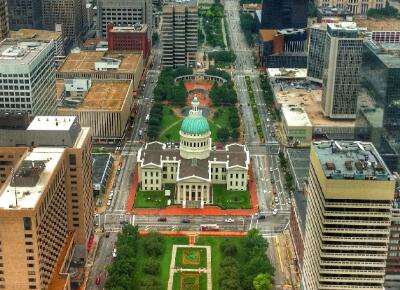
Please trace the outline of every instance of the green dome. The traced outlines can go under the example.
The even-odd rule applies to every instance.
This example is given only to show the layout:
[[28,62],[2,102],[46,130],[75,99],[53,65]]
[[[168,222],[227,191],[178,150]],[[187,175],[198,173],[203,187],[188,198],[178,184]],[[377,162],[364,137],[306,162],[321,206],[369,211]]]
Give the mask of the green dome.
[[208,122],[206,118],[200,115],[190,115],[189,113],[189,116],[185,118],[183,122],[181,127],[181,131],[186,134],[205,134],[209,132],[210,130]]

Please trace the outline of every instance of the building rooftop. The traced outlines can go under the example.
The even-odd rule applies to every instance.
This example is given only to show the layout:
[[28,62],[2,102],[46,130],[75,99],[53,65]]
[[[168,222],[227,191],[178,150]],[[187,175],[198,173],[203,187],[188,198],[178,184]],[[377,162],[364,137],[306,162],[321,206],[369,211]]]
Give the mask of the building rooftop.
[[46,41],[55,40],[62,36],[61,32],[45,30],[33,29],[21,29],[17,31],[10,31],[10,38],[16,39],[20,39],[29,40],[27,39],[33,40],[37,40]]
[[389,68],[400,68],[400,43],[379,43],[372,40],[369,40],[365,42],[366,47],[373,51],[374,53],[382,62],[384,64]]
[[44,131],[48,130],[49,131],[68,131],[73,127],[74,127],[77,122],[77,117],[73,116],[36,116],[32,121],[27,129],[29,131],[37,131],[39,130]]
[[292,126],[294,127],[298,126],[305,127],[312,127],[312,125],[309,119],[307,114],[304,109],[303,106],[299,105],[284,105],[281,107],[281,111],[284,116],[286,122],[288,126]]
[[320,142],[314,142],[313,145],[319,160],[322,169],[328,179],[346,179],[369,180],[391,180],[391,175],[389,170],[376,149],[371,142],[349,141],[324,141]]
[[285,79],[305,79],[307,76],[307,69],[295,68],[268,68],[267,71],[269,76],[274,78]]
[[327,25],[330,29],[335,30],[346,30],[355,31],[359,28],[357,28],[357,24],[354,22],[347,22],[343,21],[343,22],[332,23],[328,23]]
[[122,27],[118,26],[114,26],[112,29],[108,30],[113,33],[124,33],[128,32],[132,33],[139,32],[144,33],[142,32],[147,32],[148,28],[148,25],[146,24],[142,24],[138,23],[131,26],[126,26]]
[[117,111],[121,109],[125,101],[129,95],[129,89],[132,81],[107,81],[105,82],[93,82],[92,85],[83,99],[77,98],[82,102],[74,102],[73,105],[68,103],[68,99],[65,97],[62,106],[57,109],[65,109],[70,110],[72,109],[89,111],[87,110],[100,111],[98,110],[108,111],[113,110]]
[[[0,192],[0,208],[9,209],[27,209],[34,208],[51,179],[57,166],[62,159],[64,152],[64,148],[36,147],[22,161],[20,166],[16,169],[14,183],[11,185],[11,177],[8,179]],[[17,207],[16,204],[16,196],[17,198]]]
[[75,53],[70,53],[65,60],[59,69],[59,72],[95,72],[95,63],[99,61],[111,59],[116,59],[120,61],[120,65],[116,71],[125,73],[127,72],[134,73],[139,62],[141,57],[141,53],[109,53],[102,51],[82,51]]
[[321,106],[322,94],[322,89],[308,88],[304,87],[296,89],[296,85],[291,86],[284,85],[283,90],[279,90],[282,88],[282,82],[275,86],[275,95],[277,98],[277,103],[282,106],[287,105],[300,105],[304,108],[313,127],[355,127],[357,123],[353,120],[341,120],[331,119],[323,115]]
[[245,3],[242,5],[243,9],[243,10],[252,11],[261,10],[262,8],[262,4],[260,3]]
[[48,42],[38,41],[20,41],[9,39],[4,39],[0,44],[0,68],[4,65],[28,65],[50,45],[52,45],[52,41]]
[[198,4],[197,0],[172,0],[165,3],[164,3],[165,5],[162,10],[164,11],[164,9],[169,10],[173,7],[177,7],[181,6],[182,7],[187,6],[196,7],[197,9]]
[[268,41],[272,41],[277,34],[277,30],[269,29],[260,29],[259,32],[260,37],[262,41],[266,42]]

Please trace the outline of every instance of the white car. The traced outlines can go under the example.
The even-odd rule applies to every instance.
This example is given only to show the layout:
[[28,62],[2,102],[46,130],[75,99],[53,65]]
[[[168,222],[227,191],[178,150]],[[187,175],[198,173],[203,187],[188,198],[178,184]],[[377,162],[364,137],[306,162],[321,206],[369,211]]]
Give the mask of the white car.
[[234,219],[230,218],[228,218],[224,220],[226,224],[227,223],[233,223],[234,221]]
[[111,200],[108,200],[107,202],[107,206],[111,206]]
[[276,215],[278,213],[278,209],[275,208],[273,211],[273,215]]
[[115,247],[112,253],[112,257],[114,258],[117,257],[117,250]]

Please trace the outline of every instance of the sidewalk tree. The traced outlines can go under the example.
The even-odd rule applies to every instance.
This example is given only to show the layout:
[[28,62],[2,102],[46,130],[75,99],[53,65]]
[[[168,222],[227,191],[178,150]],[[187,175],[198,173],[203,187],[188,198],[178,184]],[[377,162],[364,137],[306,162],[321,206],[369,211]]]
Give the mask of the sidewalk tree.
[[271,275],[267,274],[258,274],[253,280],[253,286],[255,290],[272,290],[273,288],[272,279]]

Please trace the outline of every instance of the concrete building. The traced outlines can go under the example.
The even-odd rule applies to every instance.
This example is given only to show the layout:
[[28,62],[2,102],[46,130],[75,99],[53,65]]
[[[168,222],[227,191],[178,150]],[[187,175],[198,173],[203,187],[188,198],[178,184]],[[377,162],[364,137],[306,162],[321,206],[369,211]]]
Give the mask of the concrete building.
[[56,75],[57,79],[72,79],[76,78],[80,79],[103,80],[133,80],[133,90],[137,90],[144,67],[143,53],[115,52],[111,53],[100,51],[80,51],[70,53],[58,70]]
[[377,42],[370,40],[364,43],[364,47],[362,69],[362,76],[369,86],[375,93],[375,101],[384,108],[383,126],[391,133],[396,136],[398,134],[400,127],[400,85],[399,81],[400,77],[400,43],[395,43]]
[[108,30],[108,51],[142,51],[145,61],[150,54],[151,48],[151,42],[149,38],[148,30],[148,26],[145,24],[136,24],[131,27],[113,27],[113,24],[108,24],[107,28]]
[[128,80],[122,81],[112,81],[92,82],[87,79],[65,79],[64,90],[61,97],[61,104],[57,110],[57,114],[61,116],[77,116],[82,126],[89,127],[92,129],[93,140],[96,142],[107,143],[114,143],[122,139],[129,123],[133,100],[133,82]]
[[33,41],[20,41],[5,39],[0,44],[0,111],[7,112],[27,112],[32,115],[54,115],[56,108],[55,58],[54,60],[55,48],[54,41],[45,42]]
[[366,14],[368,10],[372,8],[377,9],[381,9],[385,7],[386,0],[316,0],[315,2],[316,6],[325,8],[328,7],[335,7],[341,9],[346,9],[350,11],[351,13],[356,14]]
[[310,35],[309,42],[307,65],[307,76],[310,80],[315,82],[322,83],[324,66],[325,56],[325,48],[327,37],[326,29],[326,25],[318,24],[320,25],[315,25],[311,27],[309,31]]
[[349,10],[345,8],[331,7],[327,6],[329,7],[318,7],[317,10],[317,22],[320,23],[330,23],[344,21],[350,19],[353,15],[353,13]]
[[42,12],[41,1],[33,0],[7,0],[8,5],[9,17],[9,24],[11,30],[18,30],[22,28],[31,28],[38,29],[42,28]]
[[295,28],[295,29],[307,27],[307,18],[308,0],[262,0],[261,27],[263,29],[282,29]]
[[0,41],[6,37],[8,35],[9,31],[9,21],[8,12],[7,1],[5,0],[0,0]]
[[58,66],[65,58],[64,40],[61,32],[44,30],[32,29],[21,29],[17,31],[11,31],[8,38],[14,39],[20,41],[30,41],[49,42],[53,40],[55,44],[55,61]]
[[343,22],[339,23],[329,23],[327,26],[327,36],[325,50],[325,55],[323,77],[323,84],[322,107],[325,116],[336,119],[352,119],[356,118],[357,108],[357,103],[359,87],[362,55],[363,40],[355,23],[349,22]]
[[276,30],[260,29],[259,32],[260,45],[259,50],[259,57],[263,66],[269,68],[305,68],[307,64],[307,43],[308,37],[306,29],[288,29]]
[[306,112],[302,106],[296,105],[285,105],[281,107],[281,113],[283,126],[284,130],[288,143],[292,144],[303,145],[309,145],[312,140],[312,125],[308,117]]
[[175,194],[172,198],[174,203],[181,204],[185,207],[202,207],[206,204],[213,204],[213,185],[217,184],[226,185],[226,190],[247,190],[249,163],[249,153],[245,145],[235,144],[226,145],[224,150],[211,150],[211,133],[207,119],[202,116],[202,111],[198,109],[199,103],[195,97],[193,103],[193,108],[183,122],[180,131],[180,145],[178,149],[159,142],[148,143],[138,151],[139,179],[142,190],[152,191],[165,189],[165,184],[174,184]]
[[111,22],[114,26],[131,27],[136,24],[146,24],[148,27],[148,35],[150,38],[153,30],[152,1],[150,0],[100,0],[97,2],[98,30],[98,37],[107,38],[107,25]]
[[161,37],[163,46],[163,52],[162,65],[165,67],[172,67],[174,68],[178,66],[195,67],[196,65],[196,58],[198,38],[198,15],[197,0],[189,0],[191,1],[170,2],[162,8],[162,14],[163,20]]
[[43,28],[47,30],[55,30],[56,26],[61,24],[63,33],[68,39],[69,44],[75,42],[79,43],[79,39],[83,31],[83,20],[82,15],[83,11],[82,6],[82,0],[65,0],[61,1],[57,0],[41,0],[42,5],[43,17]]
[[[76,117],[59,117],[41,116],[34,119],[27,129],[2,129],[0,123],[0,157],[2,161],[1,167],[0,210],[0,246],[2,259],[0,265],[0,287],[9,290],[32,289],[70,289],[70,276],[68,268],[72,260],[86,259],[87,247],[92,231],[94,209],[92,183],[86,181],[92,178],[91,140],[89,128],[81,128]],[[11,114],[9,120],[1,119],[12,123]]]
[[372,143],[328,141],[324,142],[315,142],[311,148],[311,163],[308,183],[306,187],[307,201],[306,234],[303,274],[303,286],[305,290],[344,289],[383,289],[384,280],[390,231],[392,203],[394,196],[395,182],[388,169]]

